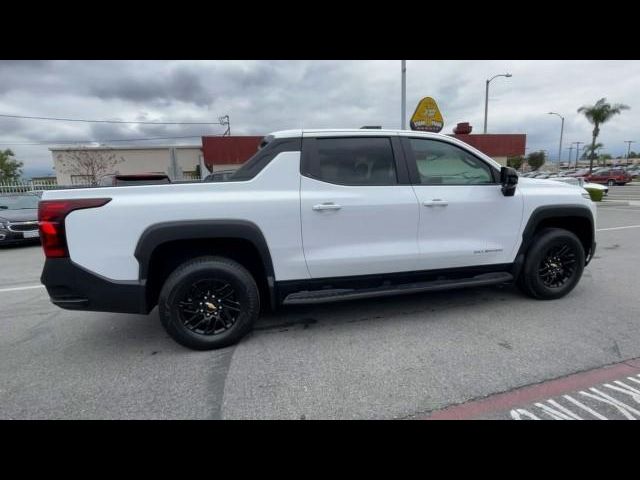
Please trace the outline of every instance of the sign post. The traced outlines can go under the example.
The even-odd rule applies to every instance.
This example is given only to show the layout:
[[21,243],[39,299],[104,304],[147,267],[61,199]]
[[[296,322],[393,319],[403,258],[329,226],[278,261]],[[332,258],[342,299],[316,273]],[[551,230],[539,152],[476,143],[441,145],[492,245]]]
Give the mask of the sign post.
[[434,99],[430,97],[424,97],[419,103],[410,121],[411,130],[432,132],[437,133],[441,131],[444,125],[444,121],[441,113]]

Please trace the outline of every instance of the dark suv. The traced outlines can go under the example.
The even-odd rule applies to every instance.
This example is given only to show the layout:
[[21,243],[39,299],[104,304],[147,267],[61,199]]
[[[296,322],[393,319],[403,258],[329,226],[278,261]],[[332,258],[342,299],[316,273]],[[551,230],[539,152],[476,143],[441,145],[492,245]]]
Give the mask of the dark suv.
[[605,169],[585,175],[585,180],[589,182],[602,184],[606,184],[610,186],[617,185],[624,185],[632,180],[632,176],[622,169],[611,168],[613,169]]
[[39,241],[38,218],[38,208],[39,196],[31,194],[0,194],[0,245],[35,242]]

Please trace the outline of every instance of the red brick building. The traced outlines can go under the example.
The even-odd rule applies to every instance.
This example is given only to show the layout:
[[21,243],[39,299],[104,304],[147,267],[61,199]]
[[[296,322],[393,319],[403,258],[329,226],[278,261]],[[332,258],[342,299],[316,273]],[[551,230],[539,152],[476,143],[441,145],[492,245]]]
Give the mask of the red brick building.
[[202,138],[202,150],[204,163],[208,170],[211,171],[236,168],[247,160],[258,151],[258,147],[263,137],[261,136],[228,136],[224,137],[216,136],[206,136]]
[[506,163],[508,157],[517,156],[524,156],[526,145],[526,134],[471,134],[472,127],[467,123],[459,123],[454,130],[452,136],[470,145],[491,157],[505,167]]

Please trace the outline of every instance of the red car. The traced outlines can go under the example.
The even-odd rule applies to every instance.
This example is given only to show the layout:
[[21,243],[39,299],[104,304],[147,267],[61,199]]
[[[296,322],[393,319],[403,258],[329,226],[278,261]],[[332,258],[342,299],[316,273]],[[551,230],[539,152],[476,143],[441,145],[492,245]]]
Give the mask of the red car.
[[628,173],[621,169],[614,169],[607,169],[594,172],[590,175],[585,175],[584,177],[586,181],[594,183],[605,184],[610,186],[617,185],[624,185],[632,180],[632,177]]

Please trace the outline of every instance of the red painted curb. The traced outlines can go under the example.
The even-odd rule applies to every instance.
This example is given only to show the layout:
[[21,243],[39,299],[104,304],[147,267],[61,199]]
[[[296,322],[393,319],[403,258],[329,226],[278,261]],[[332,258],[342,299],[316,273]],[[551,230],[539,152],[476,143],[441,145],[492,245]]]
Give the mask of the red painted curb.
[[624,362],[579,373],[533,385],[522,387],[512,391],[495,395],[479,400],[473,400],[463,404],[449,407],[436,411],[429,415],[419,418],[423,420],[456,420],[471,419],[480,415],[510,409],[515,406],[527,404],[574,391],[590,387],[626,376],[640,374],[640,357]]

